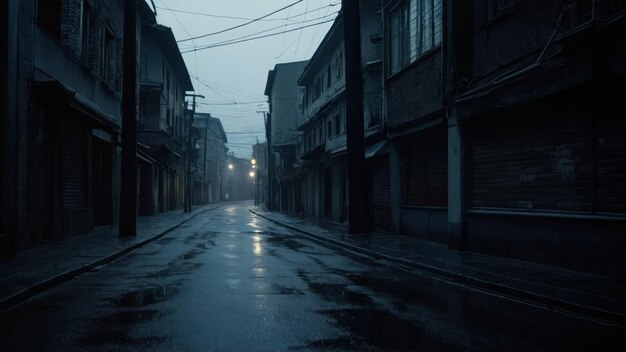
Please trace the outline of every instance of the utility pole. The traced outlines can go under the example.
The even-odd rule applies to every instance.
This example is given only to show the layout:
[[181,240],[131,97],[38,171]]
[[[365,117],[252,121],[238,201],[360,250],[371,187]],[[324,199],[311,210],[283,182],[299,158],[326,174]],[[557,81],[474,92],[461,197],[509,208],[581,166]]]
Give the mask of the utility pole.
[[184,94],[187,96],[191,96],[193,100],[192,101],[192,112],[189,121],[189,125],[187,137],[187,146],[185,156],[186,161],[185,190],[184,212],[187,213],[191,212],[192,208],[192,183],[193,181],[191,177],[191,158],[192,142],[191,137],[192,127],[195,115],[196,107],[196,97],[204,98],[204,95],[194,94]]
[[370,233],[369,217],[369,192],[368,177],[363,177],[363,172],[366,168],[364,155],[365,149],[363,111],[363,95],[361,61],[360,13],[359,0],[342,0],[342,7],[344,15],[344,37],[346,102],[347,166],[349,189],[348,197],[349,201],[348,217],[350,234]]
[[136,236],[137,198],[137,163],[136,158],[137,146],[136,93],[137,88],[136,75],[137,71],[136,38],[137,8],[136,0],[125,0],[124,15],[123,62],[123,88],[122,111],[122,142],[121,165],[121,194],[119,236],[123,237]]
[[207,191],[207,187],[206,183],[207,179],[206,177],[207,169],[206,162],[207,164],[207,150],[208,128],[210,115],[205,119],[204,148],[203,164],[202,187],[202,192],[203,204],[207,204],[208,202]]
[[267,180],[268,186],[267,208],[270,210],[275,210],[274,207],[273,196],[274,198],[273,189],[274,161],[272,150],[272,136],[271,117],[271,113],[264,111],[260,111],[264,114],[264,118],[266,133],[267,151]]

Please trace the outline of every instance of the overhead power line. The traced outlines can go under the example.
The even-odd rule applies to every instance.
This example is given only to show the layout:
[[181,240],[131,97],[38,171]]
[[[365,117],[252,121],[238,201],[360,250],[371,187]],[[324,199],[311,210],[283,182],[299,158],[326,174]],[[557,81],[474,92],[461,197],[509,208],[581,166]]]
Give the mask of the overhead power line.
[[[192,15],[208,17],[229,19],[242,20],[249,21],[255,19],[253,18],[222,15],[218,15],[205,13],[182,10],[162,7],[157,7],[155,8],[173,12],[182,13]],[[325,8],[339,5],[339,3],[332,3],[327,5],[295,15],[291,15],[287,17],[277,18],[266,18],[260,19],[257,21],[281,21],[288,20],[299,17],[309,13],[321,10]]]
[[227,102],[199,102],[196,104],[207,105],[236,105],[255,104],[265,103],[268,101],[264,100],[260,100],[262,101],[257,101],[239,102],[235,101]]
[[321,22],[299,27],[288,30],[283,31],[255,37],[239,40],[234,40],[230,42],[212,44],[204,46],[200,46],[196,48],[187,50],[180,53],[183,54],[190,53],[192,52],[209,49],[217,47],[225,46],[240,43],[255,40],[282,34],[299,30],[305,28],[313,27],[334,21],[334,19],[329,19],[331,20],[321,21]]
[[[318,21],[326,19],[330,16],[340,13],[339,12],[335,12],[330,14],[320,17],[314,19],[304,20],[300,22],[286,25],[281,25],[277,26],[257,32],[235,38],[218,42],[211,44],[207,45],[215,45],[228,43],[255,36],[288,26],[301,25],[305,23]],[[199,47],[195,46],[187,47],[187,50],[191,50]],[[206,45],[200,46],[201,47],[208,46]]]
[[272,12],[266,15],[253,19],[249,21],[236,26],[227,28],[219,31],[206,34],[194,37],[192,37],[177,41],[178,42],[183,42],[219,34],[245,26],[270,16],[276,13],[280,12],[297,4],[304,0],[298,0],[291,4],[279,9]]

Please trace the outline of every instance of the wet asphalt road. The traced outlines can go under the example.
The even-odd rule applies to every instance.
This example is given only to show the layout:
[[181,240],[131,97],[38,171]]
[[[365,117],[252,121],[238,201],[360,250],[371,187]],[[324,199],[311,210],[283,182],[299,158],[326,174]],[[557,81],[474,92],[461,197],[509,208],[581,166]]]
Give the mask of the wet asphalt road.
[[250,203],[234,203],[223,208],[199,215],[168,235],[96,271],[90,272],[34,298],[0,315],[0,351],[132,351],[145,350],[182,351],[369,351],[403,350],[408,351],[612,351],[623,351],[626,344],[625,330],[513,301],[436,279],[424,273],[404,271],[386,263],[359,257],[326,247],[255,216],[248,211]]

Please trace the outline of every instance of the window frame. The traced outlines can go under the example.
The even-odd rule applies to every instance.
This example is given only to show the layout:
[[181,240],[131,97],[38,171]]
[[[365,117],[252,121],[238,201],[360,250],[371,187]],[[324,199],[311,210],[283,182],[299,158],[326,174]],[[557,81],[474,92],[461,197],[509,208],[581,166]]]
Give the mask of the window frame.
[[[443,39],[443,0],[402,0],[395,4],[385,15],[387,44],[386,53],[388,61],[387,72],[388,77],[395,75],[422,58],[441,47]],[[424,15],[429,12],[429,17]]]

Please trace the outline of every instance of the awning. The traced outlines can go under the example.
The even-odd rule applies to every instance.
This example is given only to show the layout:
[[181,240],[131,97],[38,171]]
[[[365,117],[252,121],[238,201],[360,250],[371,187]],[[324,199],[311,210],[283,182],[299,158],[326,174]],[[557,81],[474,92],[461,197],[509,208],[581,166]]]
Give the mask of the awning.
[[347,151],[347,145],[342,145],[332,150],[331,153],[333,155],[341,153]]
[[325,145],[321,144],[305,153],[300,158],[304,160],[318,160],[325,151]]
[[387,140],[383,140],[372,145],[366,147],[365,150],[365,157],[366,159],[379,155],[385,154],[389,152],[389,149]]
[[47,81],[39,81],[33,82],[33,94],[38,100],[47,104],[50,106],[58,108],[70,107],[81,113],[88,118],[88,122],[100,128],[119,132],[120,129],[115,120],[115,117],[104,112],[98,105],[67,87],[58,81],[53,80]]

